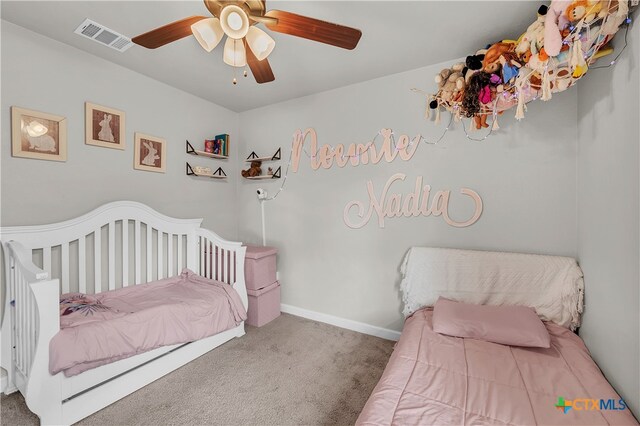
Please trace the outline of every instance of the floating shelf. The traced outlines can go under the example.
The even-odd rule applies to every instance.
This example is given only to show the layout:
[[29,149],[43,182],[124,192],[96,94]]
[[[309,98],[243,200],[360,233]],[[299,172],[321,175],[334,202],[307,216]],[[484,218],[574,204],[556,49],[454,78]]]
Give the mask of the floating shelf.
[[[279,167],[274,171],[273,175],[263,175],[252,177],[245,177],[245,179],[252,180],[276,179],[278,179],[281,177],[281,167]],[[256,160],[254,161],[259,161],[257,160]]]
[[249,155],[245,161],[245,162],[260,161],[264,162],[265,161],[277,161],[281,159],[281,150],[279,147],[278,149],[273,156],[269,157],[260,157],[254,152],[253,152]]
[[186,165],[186,174],[192,176],[206,177],[210,178],[219,179],[225,179],[228,177],[227,176],[223,169],[220,167],[214,172],[210,174],[206,173],[198,173],[194,171],[191,165],[187,162]]
[[198,156],[203,156],[216,159],[228,159],[229,157],[227,156],[210,153],[204,151],[196,150],[193,147],[187,139],[186,144],[186,153]]

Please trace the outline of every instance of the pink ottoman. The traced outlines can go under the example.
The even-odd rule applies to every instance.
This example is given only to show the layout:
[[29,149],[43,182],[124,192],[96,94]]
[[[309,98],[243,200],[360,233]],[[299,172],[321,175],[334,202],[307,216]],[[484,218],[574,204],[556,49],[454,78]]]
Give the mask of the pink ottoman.
[[248,297],[248,306],[246,323],[253,326],[260,327],[277,318],[280,314],[280,283],[277,281],[268,286],[258,290],[247,289]]

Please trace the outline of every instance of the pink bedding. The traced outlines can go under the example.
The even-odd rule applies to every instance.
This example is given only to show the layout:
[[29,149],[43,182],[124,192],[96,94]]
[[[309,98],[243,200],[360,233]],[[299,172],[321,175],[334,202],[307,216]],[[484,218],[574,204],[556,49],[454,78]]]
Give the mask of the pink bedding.
[[[527,348],[507,346],[483,341],[445,336],[434,332],[432,325],[433,310],[421,309],[407,319],[401,337],[381,378],[355,424],[362,425],[476,425],[496,424],[545,425],[578,424],[585,425],[614,424],[621,425],[638,424],[628,409],[621,409],[620,398],[603,376],[580,338],[569,330],[551,323],[545,323],[551,338],[551,348]],[[605,400],[607,409],[593,410],[594,403],[585,400],[595,400],[595,405],[600,408],[600,399]],[[562,407],[571,404],[569,410]]]
[[211,336],[239,325],[246,317],[246,311],[238,294],[230,285],[200,277],[186,268],[179,276],[154,282],[83,297],[77,294],[62,295],[61,301],[61,331],[50,341],[50,371],[52,375],[64,370],[65,376],[72,376],[93,368],[163,346],[189,342]]

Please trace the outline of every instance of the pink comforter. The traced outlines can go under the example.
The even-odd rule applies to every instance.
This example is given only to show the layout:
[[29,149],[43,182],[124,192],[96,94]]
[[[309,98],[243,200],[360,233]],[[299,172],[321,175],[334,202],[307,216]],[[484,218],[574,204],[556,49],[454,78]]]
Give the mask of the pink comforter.
[[72,376],[93,368],[163,346],[189,342],[211,336],[239,325],[246,317],[246,312],[238,293],[229,285],[201,277],[186,269],[179,276],[141,285],[134,286],[80,298],[73,294],[62,296],[66,303],[61,305],[61,331],[50,341],[50,359],[49,369],[52,375],[64,370],[65,376]]
[[[546,425],[575,424],[588,425],[611,424],[625,425],[637,423],[628,409],[593,410],[592,402],[578,401],[584,399],[603,400],[612,408],[609,398],[615,402],[615,408],[621,408],[620,398],[606,380],[590,356],[582,340],[571,331],[551,323],[545,324],[551,337],[550,349],[512,347],[476,340],[451,337],[434,333],[432,326],[432,310],[422,309],[407,319],[400,339],[382,376],[357,421],[357,425],[479,425],[495,424]],[[557,408],[559,396],[564,398],[564,405],[573,404],[569,410]]]

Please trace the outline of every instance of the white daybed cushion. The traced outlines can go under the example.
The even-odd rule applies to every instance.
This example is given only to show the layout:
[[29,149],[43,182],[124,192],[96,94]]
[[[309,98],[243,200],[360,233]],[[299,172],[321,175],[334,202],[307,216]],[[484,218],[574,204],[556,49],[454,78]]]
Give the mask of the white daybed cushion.
[[549,321],[573,330],[580,326],[580,315],[583,309],[583,294],[584,290],[583,275],[575,259],[567,257],[497,252],[418,247],[412,247],[406,255],[401,268],[403,279],[401,284],[404,306],[403,312],[406,317],[424,306],[433,306],[440,296],[468,303],[492,305],[521,305],[533,307],[542,320]]

